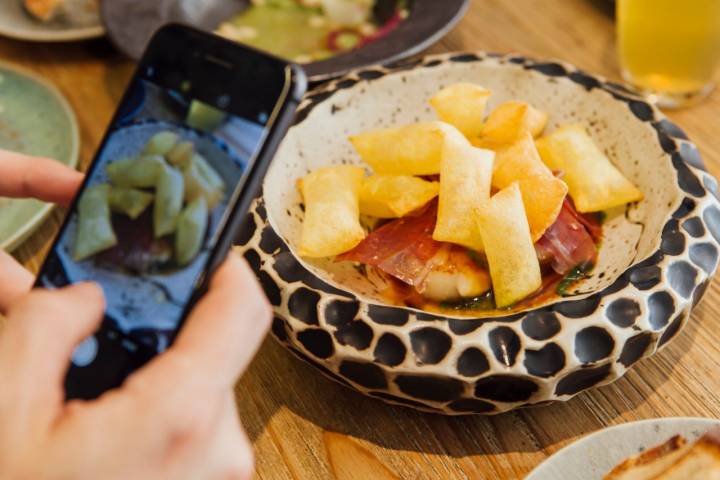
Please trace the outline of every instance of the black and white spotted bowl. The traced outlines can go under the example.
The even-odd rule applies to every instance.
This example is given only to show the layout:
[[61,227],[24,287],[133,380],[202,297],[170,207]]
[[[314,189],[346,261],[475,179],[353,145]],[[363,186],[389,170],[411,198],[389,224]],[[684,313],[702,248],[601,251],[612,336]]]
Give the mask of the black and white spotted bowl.
[[[568,399],[581,391],[616,380],[641,358],[654,354],[681,330],[716,270],[720,237],[720,216],[716,180],[705,171],[697,149],[678,128],[653,107],[627,89],[559,62],[540,62],[517,56],[500,56],[481,53],[458,53],[427,57],[413,63],[356,71],[309,94],[298,111],[296,123],[283,143],[264,184],[264,195],[255,205],[239,238],[239,247],[256,272],[276,310],[273,333],[291,351],[337,381],[372,397],[422,410],[448,414],[497,413],[523,406]],[[578,284],[571,297],[556,298],[527,311],[468,318],[441,316],[385,303],[377,280],[344,263],[301,259],[294,253],[303,215],[295,181],[317,167],[340,163],[361,163],[346,137],[369,128],[409,123],[434,117],[426,101],[439,88],[458,81],[476,82],[494,91],[489,108],[512,98],[525,100],[551,114],[548,132],[561,123],[581,122],[614,163],[645,193],[644,201],[608,213],[599,260],[592,277]]]

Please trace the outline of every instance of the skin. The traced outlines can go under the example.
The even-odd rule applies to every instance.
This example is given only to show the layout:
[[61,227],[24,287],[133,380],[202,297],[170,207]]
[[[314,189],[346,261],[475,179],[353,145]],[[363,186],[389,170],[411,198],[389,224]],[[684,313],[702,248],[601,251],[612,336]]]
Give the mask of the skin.
[[[174,345],[132,376],[121,387],[93,401],[64,401],[63,380],[74,348],[100,325],[104,309],[103,291],[96,284],[84,283],[52,291],[32,289],[34,277],[5,252],[0,251],[0,313],[5,315],[4,327],[0,331],[0,471],[5,479],[61,479],[249,479],[253,470],[253,451],[238,419],[233,392],[234,383],[250,362],[270,326],[271,310],[251,270],[237,254],[231,254],[212,279],[209,290],[193,311]],[[84,176],[52,160],[25,156],[0,150],[0,196],[37,198],[68,206],[78,189]]]

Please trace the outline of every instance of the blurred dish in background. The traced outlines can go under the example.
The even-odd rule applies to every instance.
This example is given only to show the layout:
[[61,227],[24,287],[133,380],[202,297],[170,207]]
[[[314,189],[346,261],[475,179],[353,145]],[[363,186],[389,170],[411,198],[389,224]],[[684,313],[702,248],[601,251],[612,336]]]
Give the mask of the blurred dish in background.
[[[62,95],[55,87],[31,73],[6,64],[0,64],[0,148],[37,156],[43,156],[53,158],[71,167],[77,167],[79,146],[79,136],[76,118],[69,105]],[[0,198],[0,249],[12,250],[28,237],[44,221],[54,206],[34,200],[20,200]]]
[[303,64],[327,59],[335,55],[361,47],[389,34],[408,16],[407,1],[359,0],[251,0],[251,4],[246,10],[221,24],[216,32],[228,38]]
[[705,97],[713,88],[720,61],[720,2],[716,0],[690,0],[680,3],[674,0],[618,0],[617,5],[618,39],[620,62],[623,76],[627,82],[640,89],[661,106],[672,108],[691,104]]
[[38,20],[45,22],[63,22],[69,25],[82,26],[96,25],[99,21],[99,0],[22,0],[22,3],[29,14]]
[[454,27],[464,14],[469,4],[469,0],[334,0],[266,0],[262,3],[248,0],[159,0],[151,2],[140,2],[136,0],[113,0],[101,2],[101,16],[110,38],[119,49],[133,59],[139,59],[150,36],[161,25],[168,22],[185,23],[207,31],[218,32],[224,35],[302,63],[310,80],[316,82],[339,76],[351,70],[376,64],[398,61],[419,53],[438,41]]
[[80,40],[99,37],[104,35],[104,29],[100,23],[99,12],[99,0],[6,0],[0,12],[0,35],[23,40],[45,42]]
[[[609,427],[591,434],[558,451],[529,474],[525,480],[574,480],[579,479],[600,480],[618,464],[626,458],[647,450],[665,441],[674,435],[682,435],[690,442],[695,441],[709,429],[720,425],[720,421],[715,419],[678,417],[643,420]],[[637,474],[637,477],[626,477],[639,479],[647,478],[666,478],[658,476],[645,477]],[[698,477],[684,476],[689,479]]]

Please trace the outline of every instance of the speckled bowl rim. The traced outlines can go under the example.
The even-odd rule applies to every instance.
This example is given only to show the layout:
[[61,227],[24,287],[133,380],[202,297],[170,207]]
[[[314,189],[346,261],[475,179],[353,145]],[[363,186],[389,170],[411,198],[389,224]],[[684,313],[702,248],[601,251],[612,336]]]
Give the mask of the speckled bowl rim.
[[[61,162],[73,169],[78,168],[80,147],[80,136],[78,123],[74,111],[65,97],[56,86],[41,76],[25,68],[8,62],[0,61],[0,70],[4,69],[18,74],[43,87],[57,100],[67,118],[70,128],[68,134],[71,144],[71,148],[67,161]],[[51,213],[56,206],[47,202],[13,234],[0,244],[0,250],[13,251],[35,232]]]
[[[416,60],[354,71],[315,90],[306,96],[297,113],[295,125],[302,123],[317,105],[329,100],[336,92],[404,71],[436,67],[444,63],[480,62],[493,59],[502,64],[512,64],[551,77],[565,77],[589,91],[598,88],[627,105],[636,119],[652,126],[662,151],[671,157],[684,198],[677,209],[666,221],[661,240],[667,235],[687,235],[681,254],[663,251],[663,241],[655,254],[630,267],[609,287],[580,300],[561,301],[552,305],[502,317],[460,320],[429,313],[417,313],[408,308],[373,304],[328,284],[307,271],[296,259],[291,267],[303,292],[332,299],[317,316],[323,316],[323,323],[308,324],[293,317],[289,312],[285,295],[268,273],[280,256],[290,260],[293,254],[271,225],[261,198],[251,211],[252,229],[242,232],[238,242],[277,309],[273,329],[274,336],[295,354],[338,382],[384,401],[421,410],[455,415],[472,413],[493,414],[521,407],[568,399],[584,390],[616,380],[640,359],[653,354],[675,336],[686,323],[690,310],[702,297],[717,266],[717,248],[720,241],[720,211],[717,196],[717,181],[706,172],[698,151],[684,132],[642,97],[621,85],[584,72],[562,61],[550,60],[536,61],[520,55],[503,55],[480,52],[460,52],[430,56]],[[585,330],[610,329],[615,335],[620,325],[611,325],[600,306],[603,298],[622,292],[646,307],[640,319],[653,327],[645,330],[632,325],[637,334],[624,332],[622,351],[614,344],[609,355],[598,360],[581,361],[573,356],[551,377],[493,370],[485,371],[478,380],[445,378],[442,371],[422,370],[427,364],[399,373],[367,358],[365,351],[336,356],[334,352],[347,347],[332,334],[338,331],[326,317],[330,303],[339,305],[334,315],[347,315],[370,321],[377,329],[394,328],[400,336],[433,329],[432,324],[455,337],[470,335],[490,323],[493,331],[519,329],[526,338],[525,322],[531,317],[535,321],[551,315],[562,328],[569,319],[595,321],[602,327],[590,326]],[[690,291],[683,286],[669,286],[664,271],[657,264],[674,260],[672,266],[694,269]],[[713,262],[695,266],[681,257],[701,241],[711,249]],[[695,218],[702,226],[702,236],[680,232],[680,223],[697,211],[704,216]],[[653,319],[647,309],[659,304],[662,317]],[[528,379],[542,378],[541,384],[529,385]],[[490,386],[501,394],[490,396]],[[533,354],[550,353],[544,347]],[[518,394],[523,388],[529,392],[526,397]],[[292,326],[300,326],[304,329],[297,333]],[[676,303],[668,290],[680,298]],[[650,294],[649,289],[667,289]],[[270,245],[272,252],[261,252]]]

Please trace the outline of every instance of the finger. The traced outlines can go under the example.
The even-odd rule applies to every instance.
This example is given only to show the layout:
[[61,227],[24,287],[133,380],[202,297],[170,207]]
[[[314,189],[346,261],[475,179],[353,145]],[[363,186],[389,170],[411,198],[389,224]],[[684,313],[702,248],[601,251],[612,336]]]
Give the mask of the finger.
[[164,472],[161,478],[186,478],[190,479],[201,478],[224,480],[231,479],[250,478],[254,465],[254,459],[252,447],[239,422],[234,397],[230,390],[223,395],[224,399],[215,421],[211,427],[204,434],[195,437],[174,449],[171,453]]
[[10,255],[0,249],[0,314],[6,313],[11,303],[20,297],[28,293],[34,282],[34,278],[32,274],[24,268]]
[[256,353],[270,326],[271,320],[271,308],[254,274],[245,261],[232,251],[224,264],[217,272],[211,282],[210,289],[191,314],[186,325],[173,348],[179,353],[192,360],[194,364],[205,370],[205,374],[213,375],[225,387],[232,387],[240,374],[245,369]]
[[5,393],[3,397],[12,399],[12,403],[19,411],[13,412],[13,417],[22,422],[30,419],[39,424],[47,423],[58,413],[63,401],[63,381],[73,351],[78,344],[98,327],[103,316],[105,305],[102,291],[96,284],[84,283],[58,290],[35,290],[21,298],[10,306],[5,329],[0,339],[0,365],[15,365],[19,367],[0,370],[0,383]]
[[153,389],[175,389],[184,386],[178,379],[193,383],[192,388],[199,388],[201,382],[206,388],[221,389],[230,388],[255,354],[270,325],[271,311],[264,294],[246,263],[232,252],[211,281],[209,290],[193,310],[174,345],[164,354],[158,357],[128,380],[127,384],[131,386],[135,383],[146,384]]
[[79,172],[54,160],[46,158],[29,156],[0,149],[0,196],[19,198],[34,198],[67,206],[76,194],[83,180],[83,175]]

